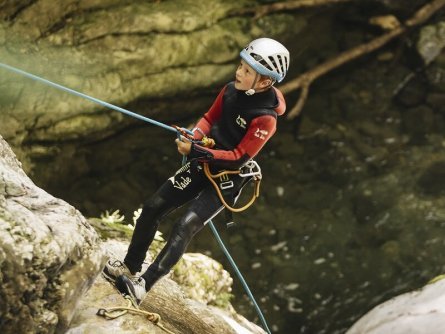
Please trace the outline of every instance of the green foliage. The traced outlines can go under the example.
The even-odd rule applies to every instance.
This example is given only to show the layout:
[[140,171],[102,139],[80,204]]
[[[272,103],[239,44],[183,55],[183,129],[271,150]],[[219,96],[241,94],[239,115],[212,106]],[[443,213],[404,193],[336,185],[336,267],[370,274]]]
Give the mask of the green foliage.
[[106,210],[104,214],[103,212],[100,216],[100,218],[104,223],[113,224],[121,223],[122,224],[124,222],[125,216],[120,214],[119,210],[116,210],[110,214],[108,210]]

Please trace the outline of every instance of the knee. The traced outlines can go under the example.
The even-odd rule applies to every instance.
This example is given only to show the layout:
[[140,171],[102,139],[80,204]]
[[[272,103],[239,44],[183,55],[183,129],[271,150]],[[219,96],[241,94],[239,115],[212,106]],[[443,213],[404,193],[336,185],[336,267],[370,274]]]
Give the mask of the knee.
[[140,217],[138,218],[138,222],[141,221],[153,221],[157,220],[162,217],[162,215],[166,213],[167,207],[167,203],[163,198],[158,195],[154,194],[148,201],[144,203]]
[[180,219],[174,226],[166,246],[161,252],[162,256],[157,260],[155,262],[152,268],[157,271],[158,275],[166,275],[169,271],[177,262],[184,253],[193,236],[204,226],[202,221],[197,214],[193,212],[189,212]]
[[177,236],[182,239],[189,240],[199,231],[201,230],[204,225],[202,219],[194,212],[188,212],[176,223],[174,228]]

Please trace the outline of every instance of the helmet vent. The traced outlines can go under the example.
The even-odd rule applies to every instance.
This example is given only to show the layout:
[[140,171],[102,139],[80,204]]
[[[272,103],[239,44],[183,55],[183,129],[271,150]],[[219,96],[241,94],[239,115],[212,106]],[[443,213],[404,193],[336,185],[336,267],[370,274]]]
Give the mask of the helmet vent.
[[276,59],[274,57],[270,56],[268,57],[270,62],[273,66],[273,67],[272,71],[273,70],[277,71],[278,69],[278,72],[282,73],[281,67],[276,63]]
[[[269,70],[273,71],[273,69],[261,56],[255,53],[251,53],[250,55],[259,63],[263,66],[267,68]],[[270,60],[270,57],[269,58]]]
[[288,67],[286,62],[287,58],[281,55],[277,55],[276,58],[277,63],[278,61],[278,65],[275,61],[275,58],[271,59],[271,60],[278,71],[280,73],[286,73]]

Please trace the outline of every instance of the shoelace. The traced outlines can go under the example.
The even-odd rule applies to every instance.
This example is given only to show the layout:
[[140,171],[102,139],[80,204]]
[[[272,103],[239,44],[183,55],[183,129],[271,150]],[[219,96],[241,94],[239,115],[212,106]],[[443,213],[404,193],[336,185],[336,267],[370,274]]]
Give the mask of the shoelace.
[[123,264],[120,260],[116,260],[112,263],[109,264],[114,267],[119,267],[123,266]]
[[144,288],[145,291],[145,280],[141,277],[136,277],[138,278],[134,277],[136,278],[130,278],[130,279],[132,282],[134,284]]

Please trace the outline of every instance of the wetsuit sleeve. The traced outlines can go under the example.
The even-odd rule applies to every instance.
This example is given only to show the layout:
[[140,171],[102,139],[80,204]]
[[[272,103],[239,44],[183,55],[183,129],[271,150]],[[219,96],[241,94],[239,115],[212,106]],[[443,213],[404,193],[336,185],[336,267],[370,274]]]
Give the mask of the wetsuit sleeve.
[[238,169],[250,159],[256,156],[266,143],[276,131],[276,118],[270,115],[264,115],[256,118],[252,120],[248,129],[245,135],[238,145],[234,149],[229,151],[225,150],[215,150],[203,147],[196,144],[192,144],[191,153],[189,154],[189,158],[196,158],[204,162],[208,162],[216,165],[221,168],[232,169]]
[[199,121],[198,121],[193,130],[194,135],[194,139],[199,140],[203,138],[203,134],[208,135],[213,124],[220,119],[222,112],[222,105],[223,97],[226,87],[226,85],[218,95],[214,102],[210,108]]

